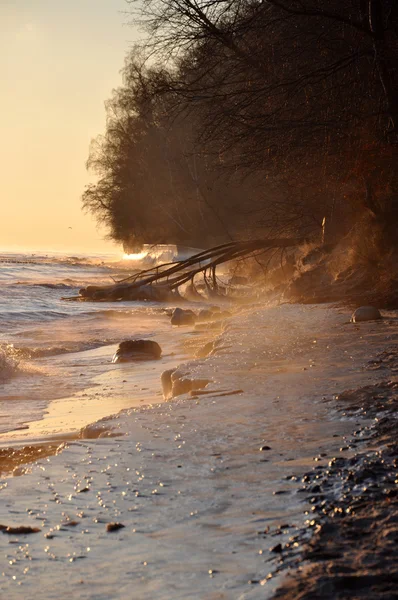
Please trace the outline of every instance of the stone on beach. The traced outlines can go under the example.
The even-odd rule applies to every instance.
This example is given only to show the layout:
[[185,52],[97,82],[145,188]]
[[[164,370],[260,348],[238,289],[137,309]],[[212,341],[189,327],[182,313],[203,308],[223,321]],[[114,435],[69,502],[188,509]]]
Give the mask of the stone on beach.
[[213,308],[207,309],[202,309],[198,312],[197,317],[197,321],[207,321],[205,322],[219,320],[232,316],[232,313],[228,311],[222,311],[217,307],[215,307],[219,310],[214,310]]
[[381,314],[377,308],[372,306],[363,306],[356,309],[351,318],[351,322],[355,323],[363,321],[378,320],[382,318]]
[[201,309],[198,314],[197,316],[198,320],[205,321],[207,321],[215,318],[215,312],[209,309]]
[[209,383],[209,379],[194,379],[189,374],[178,369],[170,369],[163,372],[161,376],[161,381],[164,398],[168,399],[176,397],[180,395],[188,393],[194,390],[203,389]]
[[41,531],[41,529],[36,527],[26,526],[15,526],[17,527],[10,526],[0,525],[0,531],[1,531],[6,534],[19,535],[29,534],[33,533],[37,533]]
[[112,522],[107,524],[106,529],[107,532],[112,532],[117,531],[125,527],[125,525],[121,523],[116,522]]
[[214,342],[210,341],[197,351],[196,356],[198,358],[205,358],[209,356],[214,352],[215,348]]
[[141,360],[155,360],[160,358],[161,354],[161,348],[157,342],[150,340],[128,340],[120,343],[118,348],[112,359],[112,363],[127,362]]
[[164,398],[169,399],[172,395],[172,378],[171,380],[172,374],[177,370],[174,368],[164,371],[161,375],[161,382],[163,394]]
[[171,324],[178,326],[191,325],[195,324],[197,318],[195,314],[192,310],[185,310],[180,308],[176,308],[173,312],[171,319]]

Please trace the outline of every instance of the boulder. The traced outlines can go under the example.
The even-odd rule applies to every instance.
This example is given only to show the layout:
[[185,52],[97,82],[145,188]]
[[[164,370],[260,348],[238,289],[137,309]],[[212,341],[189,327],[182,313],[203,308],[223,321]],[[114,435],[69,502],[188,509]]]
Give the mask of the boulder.
[[197,317],[197,321],[203,321],[220,320],[220,319],[232,316],[232,314],[228,311],[221,311],[219,307],[213,307],[209,309],[202,309],[198,312]]
[[381,319],[382,317],[379,311],[376,307],[370,306],[363,306],[356,309],[351,318],[351,322],[356,323],[364,321],[377,320]]
[[161,348],[157,342],[150,340],[128,340],[120,343],[118,348],[112,359],[112,363],[129,362],[144,360],[155,360],[161,358]]
[[169,399],[172,395],[172,386],[173,384],[172,379],[172,375],[176,372],[177,368],[173,368],[165,371],[161,374],[161,383],[162,387],[163,395],[165,399]]
[[[197,318],[201,321],[208,321],[214,319],[216,315],[216,312],[212,310],[208,309],[202,309],[198,312]],[[220,314],[218,311],[217,316]]]
[[163,395],[166,400],[172,398],[191,392],[193,390],[204,389],[210,381],[206,379],[193,379],[189,373],[185,373],[178,369],[170,369],[163,372],[161,376],[161,382],[163,391]]
[[171,319],[171,324],[176,326],[193,325],[196,321],[196,316],[194,312],[190,310],[185,310],[180,308],[176,308],[173,312]]
[[220,350],[221,350],[225,347],[223,346],[222,345],[222,341],[219,337],[218,339],[211,341],[207,343],[201,348],[197,351],[196,356],[196,358],[206,358],[215,354]]

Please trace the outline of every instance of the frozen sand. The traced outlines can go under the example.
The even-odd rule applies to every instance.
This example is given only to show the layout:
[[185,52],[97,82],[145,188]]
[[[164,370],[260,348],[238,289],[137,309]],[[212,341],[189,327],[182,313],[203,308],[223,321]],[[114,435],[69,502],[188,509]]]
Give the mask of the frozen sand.
[[[65,451],[28,468],[27,475],[1,480],[0,524],[40,526],[42,532],[28,536],[0,536],[2,555],[0,590],[10,598],[31,598],[39,591],[42,598],[74,597],[95,599],[124,598],[232,598],[267,598],[272,594],[274,583],[266,577],[275,569],[274,555],[268,551],[278,540],[257,535],[268,526],[301,523],[305,507],[294,483],[285,477],[304,473],[321,453],[326,461],[342,444],[340,438],[355,426],[351,419],[340,420],[329,401],[335,393],[375,381],[379,374],[362,369],[366,362],[396,338],[396,320],[356,325],[348,324],[348,316],[323,307],[284,306],[235,317],[223,338],[225,349],[211,358],[187,364],[192,377],[212,379],[213,389],[243,389],[243,394],[219,397],[206,396],[195,399],[185,397],[166,403],[128,410],[106,423],[121,437],[73,441]],[[106,522],[122,522],[126,528],[107,534]],[[269,445],[271,450],[260,452],[259,447]]]

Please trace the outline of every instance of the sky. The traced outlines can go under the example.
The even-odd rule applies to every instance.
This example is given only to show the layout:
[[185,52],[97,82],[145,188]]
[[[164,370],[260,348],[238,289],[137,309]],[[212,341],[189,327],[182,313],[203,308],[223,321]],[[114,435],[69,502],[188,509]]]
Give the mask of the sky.
[[85,168],[91,139],[105,130],[104,102],[121,82],[121,71],[126,53],[140,34],[128,23],[132,21],[126,13],[128,6],[123,0],[0,0],[0,135],[0,248],[24,248],[84,251],[118,251],[119,248],[104,240],[106,231],[97,229],[94,219],[81,211],[81,195],[86,185],[93,180]]

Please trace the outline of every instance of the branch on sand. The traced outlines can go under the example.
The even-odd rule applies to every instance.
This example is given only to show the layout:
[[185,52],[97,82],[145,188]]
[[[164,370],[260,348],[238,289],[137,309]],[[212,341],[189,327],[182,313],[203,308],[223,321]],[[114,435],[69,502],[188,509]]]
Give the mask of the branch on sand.
[[186,284],[190,285],[191,296],[196,294],[200,297],[196,289],[194,281],[196,276],[202,275],[205,286],[209,295],[219,295],[219,289],[216,272],[218,266],[227,262],[254,256],[261,252],[301,245],[306,240],[300,239],[279,238],[232,242],[220,245],[196,254],[185,260],[168,263],[140,271],[114,284],[105,286],[89,286],[80,290],[78,297],[67,298],[73,300],[100,301],[135,300],[171,301],[179,298],[179,288]]

